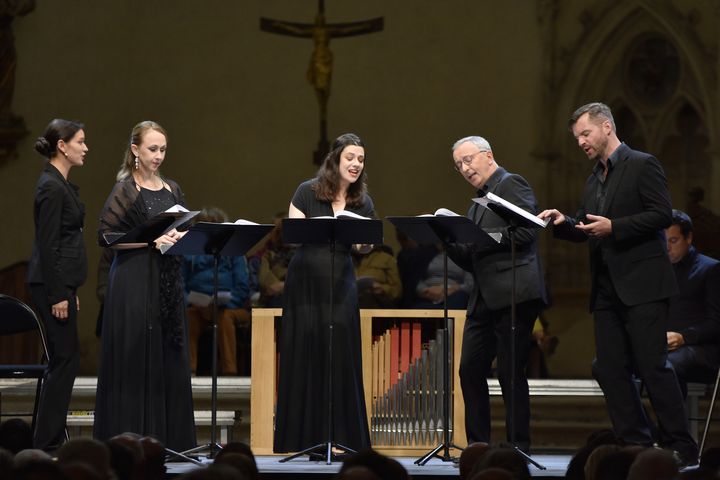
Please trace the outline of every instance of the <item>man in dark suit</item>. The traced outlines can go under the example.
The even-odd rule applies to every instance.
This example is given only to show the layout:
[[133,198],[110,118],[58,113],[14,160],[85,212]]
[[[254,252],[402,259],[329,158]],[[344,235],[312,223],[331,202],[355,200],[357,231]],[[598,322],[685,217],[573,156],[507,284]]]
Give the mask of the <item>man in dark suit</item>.
[[667,248],[679,288],[679,294],[670,298],[668,332],[667,330],[668,357],[674,368],[684,395],[687,395],[687,381],[712,382],[720,365],[720,261],[698,253],[693,245],[693,222],[687,214],[678,210],[673,210],[672,225],[666,230]]
[[570,120],[571,130],[579,145],[596,165],[586,182],[583,202],[574,219],[554,210],[545,210],[538,217],[553,219],[555,236],[573,241],[588,241],[591,266],[591,287],[590,310],[594,313],[595,325],[596,359],[593,363],[593,373],[603,390],[616,435],[628,444],[653,445],[653,438],[633,376],[636,372],[644,381],[668,447],[677,451],[684,464],[696,463],[697,445],[690,435],[680,389],[673,369],[667,360],[666,329],[669,297],[678,291],[671,265],[666,252],[664,229],[671,224],[671,206],[665,175],[659,162],[651,155],[631,149],[618,139],[611,110],[603,103],[591,103],[577,109]]
[[[517,446],[527,452],[530,445],[529,421],[530,417],[528,385],[525,371],[533,324],[546,300],[545,288],[537,252],[537,232],[531,228],[519,228],[515,229],[516,257],[516,327],[513,339],[511,328],[511,300],[512,264],[507,222],[493,212],[475,203],[469,208],[468,217],[488,233],[501,233],[500,243],[484,247],[477,245],[448,245],[448,253],[455,263],[473,274],[474,285],[467,309],[467,317],[463,334],[462,349],[459,373],[465,404],[467,442],[490,442],[490,411],[488,387],[486,378],[490,376],[492,362],[497,356],[497,372],[506,408],[507,439],[514,439]],[[474,136],[458,140],[452,147],[455,168],[477,191],[479,197],[491,192],[533,214],[538,211],[534,193],[525,179],[498,166],[489,143],[483,138]],[[510,408],[510,398],[513,362],[514,366],[514,413]],[[515,359],[511,358],[511,342],[515,343]]]

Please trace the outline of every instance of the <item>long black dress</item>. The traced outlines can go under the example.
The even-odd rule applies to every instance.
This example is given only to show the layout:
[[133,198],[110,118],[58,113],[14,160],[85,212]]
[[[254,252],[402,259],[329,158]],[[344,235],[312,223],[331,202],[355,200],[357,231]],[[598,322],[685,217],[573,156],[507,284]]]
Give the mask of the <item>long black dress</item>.
[[[349,245],[337,245],[335,251],[333,295],[330,299],[331,263],[331,247],[327,245],[302,245],[295,253],[289,265],[285,283],[283,313],[280,335],[279,381],[274,444],[274,452],[294,452],[328,441],[327,408],[328,401],[327,364],[329,333],[328,328],[331,308],[334,322],[332,383],[333,387],[333,442],[358,450],[370,446],[362,377],[359,311],[354,272]],[[310,187],[316,180],[310,180],[299,186],[292,200],[293,205],[309,217],[333,215],[331,203],[318,201]],[[374,214],[372,199],[367,195],[363,206],[345,209],[370,218]]]
[[[133,432],[154,436],[173,450],[186,450],[196,446],[187,337],[187,331],[179,256],[162,256],[156,249],[118,250],[110,270],[103,317],[101,354],[95,412],[94,437],[103,440],[124,432]],[[184,204],[182,192],[175,182],[165,180],[172,190],[138,190],[131,177],[116,184],[104,207],[100,221],[100,244],[104,245],[102,234],[108,232],[126,232],[158,213],[176,204]]]

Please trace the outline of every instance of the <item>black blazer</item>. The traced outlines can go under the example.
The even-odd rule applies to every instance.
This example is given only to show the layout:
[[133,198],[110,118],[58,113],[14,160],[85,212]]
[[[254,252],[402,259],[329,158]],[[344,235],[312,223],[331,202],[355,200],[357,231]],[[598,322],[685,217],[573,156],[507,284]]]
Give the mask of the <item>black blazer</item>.
[[[554,236],[573,241],[588,241],[591,265],[591,286],[590,311],[594,310],[596,298],[597,258],[603,258],[618,296],[624,304],[630,306],[665,299],[678,292],[672,267],[667,254],[664,230],[671,224],[672,208],[665,175],[659,161],[651,155],[631,149],[623,143],[614,154],[615,162],[609,175],[604,210],[599,209],[597,199],[600,182],[594,173],[588,177],[585,187],[583,203],[574,218],[566,217],[566,222],[555,227]],[[602,215],[612,220],[612,234],[603,238],[590,238],[574,226],[581,221],[587,223],[586,214]]]
[[[454,262],[473,275],[474,287],[468,306],[467,315],[471,316],[475,313],[480,295],[491,311],[509,307],[511,303],[512,264],[507,222],[493,212],[473,202],[468,212],[467,216],[488,233],[502,233],[501,243],[482,248],[476,245],[456,245],[448,246],[448,253]],[[532,300],[540,300],[547,303],[545,286],[538,254],[537,228],[518,228],[515,233],[516,253],[516,303]],[[491,192],[533,214],[537,214],[537,203],[532,189],[524,178],[515,174],[511,174],[499,167],[491,176],[478,194],[482,195]]]
[[28,283],[45,284],[51,305],[70,298],[74,291],[85,282],[87,274],[87,262],[83,234],[85,208],[78,195],[78,187],[66,181],[60,172],[48,162],[37,183],[34,204],[35,238],[28,272]]

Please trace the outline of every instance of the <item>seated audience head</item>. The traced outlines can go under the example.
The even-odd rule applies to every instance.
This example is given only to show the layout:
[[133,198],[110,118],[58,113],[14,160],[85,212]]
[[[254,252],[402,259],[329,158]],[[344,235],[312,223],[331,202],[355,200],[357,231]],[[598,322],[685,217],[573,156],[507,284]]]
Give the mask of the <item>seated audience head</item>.
[[470,478],[474,478],[475,474],[490,468],[499,468],[508,471],[515,479],[522,480],[530,480],[530,474],[525,457],[520,453],[514,449],[510,448],[501,447],[491,449],[477,462],[471,473]]
[[57,463],[62,466],[67,464],[76,463],[82,463],[89,466],[96,471],[101,478],[105,478],[111,470],[110,463],[110,453],[108,448],[103,442],[88,438],[73,439],[62,445],[57,452]]
[[366,467],[370,470],[382,480],[405,480],[409,479],[408,473],[400,463],[393,459],[385,456],[371,449],[365,449],[351,455],[344,461],[340,471],[341,474],[353,467],[358,466]]
[[335,478],[339,480],[380,480],[380,477],[367,467],[363,466],[354,466],[337,475]]
[[[211,464],[209,467],[196,469],[177,477],[182,480],[250,480],[250,478],[242,475],[239,471],[227,464]],[[147,477],[150,478],[165,478],[163,477]]]
[[460,480],[464,480],[469,478],[469,475],[475,465],[490,448],[488,444],[484,442],[475,442],[467,446],[462,452],[459,458],[459,476]]
[[204,222],[219,223],[228,222],[229,218],[227,214],[221,209],[213,206],[204,207],[198,215],[196,220],[199,222]]
[[105,442],[110,455],[110,464],[111,468],[115,473],[117,480],[130,480],[139,475],[142,458],[142,450],[139,453],[127,444],[116,440],[117,437],[113,437]]
[[42,461],[52,462],[53,460],[52,456],[48,453],[42,450],[38,449],[26,449],[17,453],[14,457],[14,466],[17,468],[26,464],[36,462],[44,462]]
[[233,468],[249,480],[256,480],[259,476],[259,472],[253,458],[243,453],[236,453],[230,452],[222,455],[218,455],[214,460],[213,465],[226,465]]
[[626,480],[630,468],[637,455],[643,449],[639,449],[632,447],[625,447],[618,451],[608,454],[601,459],[597,466],[595,480]]
[[250,446],[243,442],[228,442],[223,448],[216,456],[216,460],[226,454],[231,453],[236,453],[243,454],[247,456],[252,459],[253,463],[257,468],[256,460],[254,454],[251,449]]
[[664,449],[652,448],[648,448],[637,455],[629,470],[627,480],[673,480],[678,475],[678,465],[673,452]]
[[711,470],[716,472],[720,472],[720,446],[713,446],[705,449],[702,453],[700,460],[700,468]]
[[165,449],[162,443],[158,440],[149,436],[141,437],[139,441],[142,448],[143,454],[143,466],[142,468],[147,478],[152,478],[155,476],[161,478],[166,474],[165,457]]
[[3,448],[15,454],[22,450],[33,448],[33,437],[30,425],[25,421],[19,418],[11,418],[0,424],[0,448]]
[[621,450],[620,446],[612,444],[607,444],[605,445],[599,445],[595,448],[592,451],[588,456],[585,463],[584,472],[584,478],[587,480],[595,480],[596,478],[597,467],[604,457],[610,454]]
[[19,467],[15,468],[13,480],[74,480],[67,476],[56,462],[42,461],[38,462],[31,462]]
[[506,470],[501,468],[497,468],[493,467],[478,472],[474,474],[469,480],[515,480],[515,477],[511,473]]
[[672,212],[672,223],[665,231],[668,255],[673,264],[680,262],[688,253],[692,245],[693,239],[693,226],[692,221],[687,214],[679,210],[674,209]]
[[75,462],[66,463],[59,465],[61,470],[69,480],[97,480],[114,479],[114,476],[110,475],[100,475],[95,468],[84,462],[74,461]]

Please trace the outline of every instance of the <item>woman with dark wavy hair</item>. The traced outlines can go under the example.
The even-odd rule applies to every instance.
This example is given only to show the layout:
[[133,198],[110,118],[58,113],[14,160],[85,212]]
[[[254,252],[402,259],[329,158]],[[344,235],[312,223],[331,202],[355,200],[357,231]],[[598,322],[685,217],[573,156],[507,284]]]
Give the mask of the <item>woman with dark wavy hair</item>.
[[[358,451],[370,445],[362,377],[359,309],[350,245],[335,245],[334,272],[329,268],[333,261],[331,246],[305,244],[298,248],[289,264],[285,284],[280,341],[279,379],[274,444],[274,452],[294,452],[326,442],[328,431],[328,349],[330,313],[333,321],[332,398],[333,441]],[[315,178],[302,183],[297,189],[289,207],[289,218],[332,216],[343,209],[367,217],[374,217],[374,207],[365,185],[365,146],[358,136],[348,133],[337,138]],[[331,277],[334,281],[332,299],[329,286]]]
[[48,340],[49,362],[41,394],[34,434],[34,446],[39,449],[54,450],[65,440],[65,422],[74,382],[79,366],[79,349],[77,318],[80,305],[76,290],[86,281],[87,263],[83,232],[85,208],[78,194],[78,187],[67,180],[71,168],[82,166],[88,150],[85,140],[84,126],[80,123],[56,118],[47,127],[44,135],[37,139],[34,149],[48,160],[37,183],[34,204],[35,239],[28,271],[28,281],[33,302],[43,322]]

